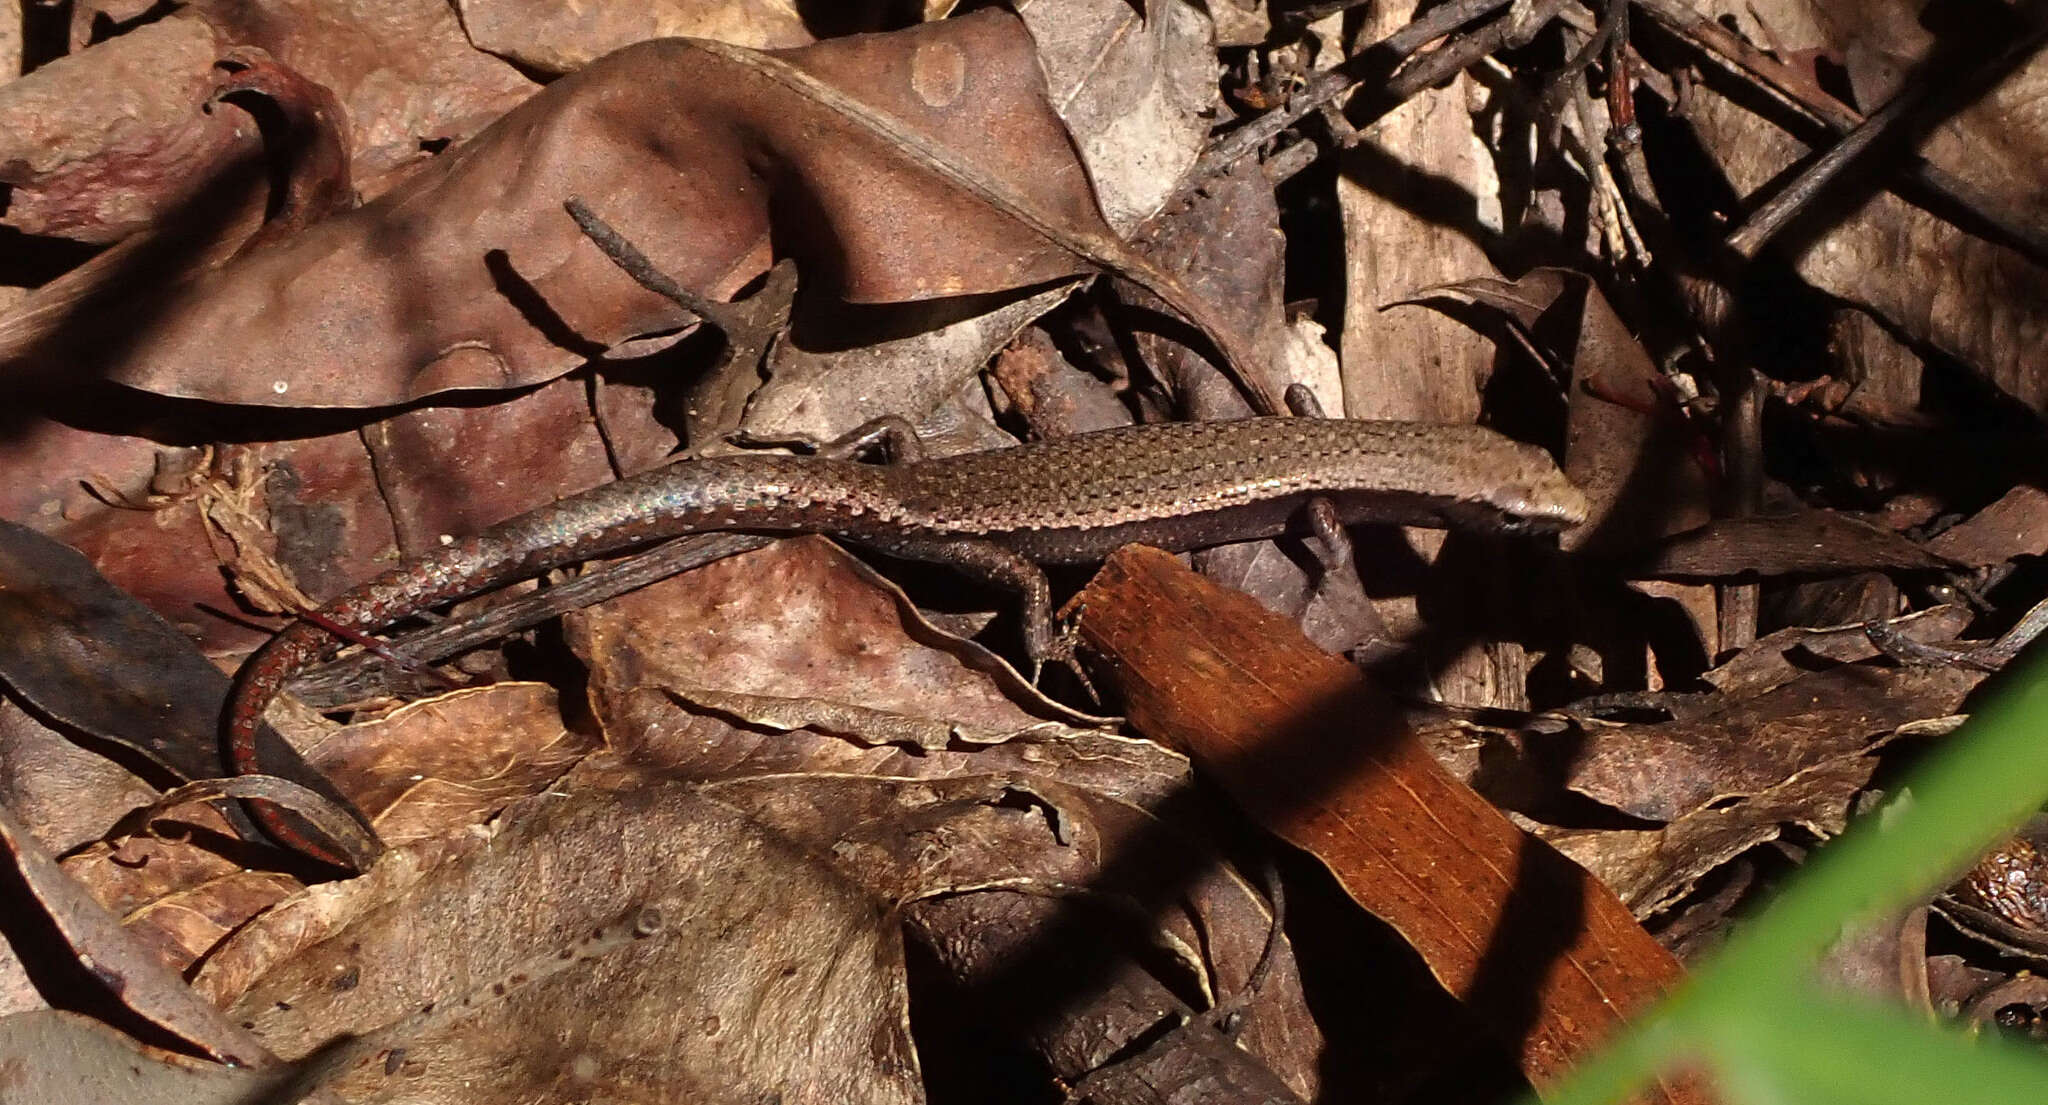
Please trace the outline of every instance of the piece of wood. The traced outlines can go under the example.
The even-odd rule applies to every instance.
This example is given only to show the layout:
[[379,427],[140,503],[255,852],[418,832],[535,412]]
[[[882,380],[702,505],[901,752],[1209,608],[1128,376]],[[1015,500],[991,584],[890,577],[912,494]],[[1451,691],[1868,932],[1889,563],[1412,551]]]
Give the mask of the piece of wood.
[[[1446,773],[1413,738],[1397,706],[1350,663],[1315,648],[1292,622],[1194,573],[1160,551],[1132,545],[1117,553],[1078,598],[1081,636],[1119,687],[1130,722],[1141,733],[1180,749],[1269,831],[1319,858],[1360,905],[1393,926],[1421,955],[1437,978],[1512,1048],[1535,1086],[1547,1086],[1613,1034],[1627,1013],[1643,1007],[1682,977],[1682,966],[1641,928],[1617,897],[1576,864],[1521,830],[1479,795]],[[1678,1105],[1701,1105],[1711,1099],[1688,1084],[1668,1084],[1642,1099]]]

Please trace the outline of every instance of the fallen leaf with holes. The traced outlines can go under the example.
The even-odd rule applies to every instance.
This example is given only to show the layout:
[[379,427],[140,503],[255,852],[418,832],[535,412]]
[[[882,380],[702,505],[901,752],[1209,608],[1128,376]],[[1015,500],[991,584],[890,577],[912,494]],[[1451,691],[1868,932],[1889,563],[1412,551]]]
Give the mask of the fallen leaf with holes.
[[[11,187],[0,223],[28,234],[56,234],[95,244],[116,241],[195,199],[197,188],[239,192],[262,186],[256,120],[240,110],[206,111],[218,75],[211,68],[226,45],[205,20],[180,13],[46,66],[0,88],[0,182]],[[232,185],[220,175],[240,171]]]

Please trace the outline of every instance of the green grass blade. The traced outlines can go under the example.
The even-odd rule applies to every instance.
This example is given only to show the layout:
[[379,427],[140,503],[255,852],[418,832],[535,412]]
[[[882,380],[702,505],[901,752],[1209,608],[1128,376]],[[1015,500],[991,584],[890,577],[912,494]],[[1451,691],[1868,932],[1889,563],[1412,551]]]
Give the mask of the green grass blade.
[[[1981,1037],[1929,1024],[1925,1017],[1802,987],[1783,996],[1771,1017],[1703,1026],[1713,1041],[1708,1045],[1731,1105],[1774,1105],[1781,1100],[1807,1105],[1921,1105],[1957,1103],[2007,1104],[2048,1101],[2048,1057],[1995,1034]],[[1758,1087],[1765,1092],[1752,1096],[1747,1087]]]
[[[1551,1105],[1603,1105],[1621,1100],[1681,1056],[1703,1056],[1714,1066],[1732,1058],[1718,1051],[1748,1033],[1777,1033],[1799,1038],[1812,1014],[1786,1010],[1789,983],[1807,978],[1815,961],[1842,933],[1875,916],[1925,900],[2048,800],[2048,661],[2037,661],[1964,727],[1926,757],[1879,812],[1858,821],[1843,838],[1820,850],[1761,915],[1741,928],[1678,989],[1616,1041],[1614,1054],[1596,1057],[1544,1096]],[[1891,1070],[1903,1081],[1913,1072],[1894,1069],[1917,1052],[1901,1043],[1898,1033],[1885,1029],[1885,1047],[1852,1046],[1869,1066],[1859,1073],[1880,1084]],[[2016,1100],[2048,1101],[2048,1097],[1959,1097],[1973,1078],[1980,1053],[1947,1051],[1943,1101],[1977,1100],[2004,1105]],[[1734,1081],[1766,1094],[1787,1084],[1775,1069],[1746,1068]],[[1842,1031],[1882,1028],[1867,1017],[1845,1015]],[[1925,1040],[1944,1039],[1923,1026]],[[1827,1092],[1804,1082],[1802,1092]]]

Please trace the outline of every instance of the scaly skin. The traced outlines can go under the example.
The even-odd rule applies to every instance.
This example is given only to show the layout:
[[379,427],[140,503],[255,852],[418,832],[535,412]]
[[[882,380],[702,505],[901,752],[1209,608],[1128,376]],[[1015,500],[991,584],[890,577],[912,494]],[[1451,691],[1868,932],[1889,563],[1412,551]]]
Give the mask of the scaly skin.
[[[351,590],[320,611],[323,620],[368,633],[423,610],[569,564],[655,541],[694,533],[733,530],[827,534],[907,557],[951,563],[1024,592],[1026,648],[1039,661],[1058,654],[1046,583],[1034,563],[1089,563],[1138,540],[1178,550],[1271,536],[1286,530],[1310,498],[1327,498],[1345,523],[1372,521],[1494,530],[1555,529],[1585,520],[1586,501],[1542,451],[1476,426],[1254,417],[1237,421],[1129,427],[995,451],[883,466],[829,458],[758,455],[683,461],[544,506],[397,567]],[[257,773],[256,734],[269,703],[294,674],[338,651],[342,643],[310,620],[293,623],[249,658],[239,674],[225,719],[225,746],[235,774]],[[281,844],[345,868],[347,857],[297,831],[266,803],[251,804],[256,820]]]

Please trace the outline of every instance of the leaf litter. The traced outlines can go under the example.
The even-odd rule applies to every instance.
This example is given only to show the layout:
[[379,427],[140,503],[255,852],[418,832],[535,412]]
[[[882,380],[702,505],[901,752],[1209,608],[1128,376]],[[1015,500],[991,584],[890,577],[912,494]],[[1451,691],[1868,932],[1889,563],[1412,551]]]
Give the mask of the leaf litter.
[[[220,772],[213,732],[233,663],[287,616],[391,564],[536,506],[728,439],[830,438],[880,414],[907,416],[942,453],[1168,414],[1238,417],[1304,382],[1333,415],[1483,422],[1551,448],[1597,510],[1555,553],[1422,531],[1358,530],[1354,582],[1312,541],[1209,550],[1196,563],[1362,663],[1395,726],[1521,828],[1581,864],[1682,960],[1881,793],[1896,766],[1941,740],[2039,626],[2041,485],[2040,62],[2009,48],[2030,26],[1949,27],[1904,0],[1647,0],[1623,37],[1579,58],[1609,5],[1470,3],[1434,7],[1032,0],[1007,11],[702,0],[639,6],[358,0],[341,5],[73,4],[69,23],[33,12],[1,99],[1,357],[31,388],[7,416],[0,807],[27,908],[7,919],[0,1066],[71,1044],[28,1069],[68,1101],[118,1075],[163,1100],[360,1100],[657,1099],[977,1100],[998,1063],[1108,1102],[1140,1083],[1264,1100],[1482,1093],[1549,1076],[1530,1039],[1593,1046],[1540,1004],[1522,1042],[1443,998],[1452,932],[1369,927],[1345,848],[1279,830],[1337,876],[1320,883],[1250,825],[1290,795],[1234,791],[1246,778],[1017,675],[1003,605],[939,569],[854,559],[822,540],[786,541],[596,602],[560,574],[531,594],[476,598],[309,699],[272,717],[328,789],[306,816],[361,816],[391,849],[360,878],[330,883],[264,844],[230,802],[153,806],[152,795]],[[2044,958],[2037,826],[1924,908],[1844,941],[1829,969],[1851,984],[1976,1023],[2048,1024],[2048,995],[2009,965]],[[1936,89],[1859,172],[1809,193],[1780,185],[1890,99]],[[578,198],[685,290],[747,311],[684,309],[621,272],[566,213]],[[1447,902],[1485,901],[1478,816],[1429,859]],[[1364,787],[1414,785],[1423,761],[1384,755]],[[1185,877],[1162,896],[1127,859],[1163,853]],[[1366,815],[1399,865],[1403,824]],[[1373,987],[1340,985],[1363,956]]]

